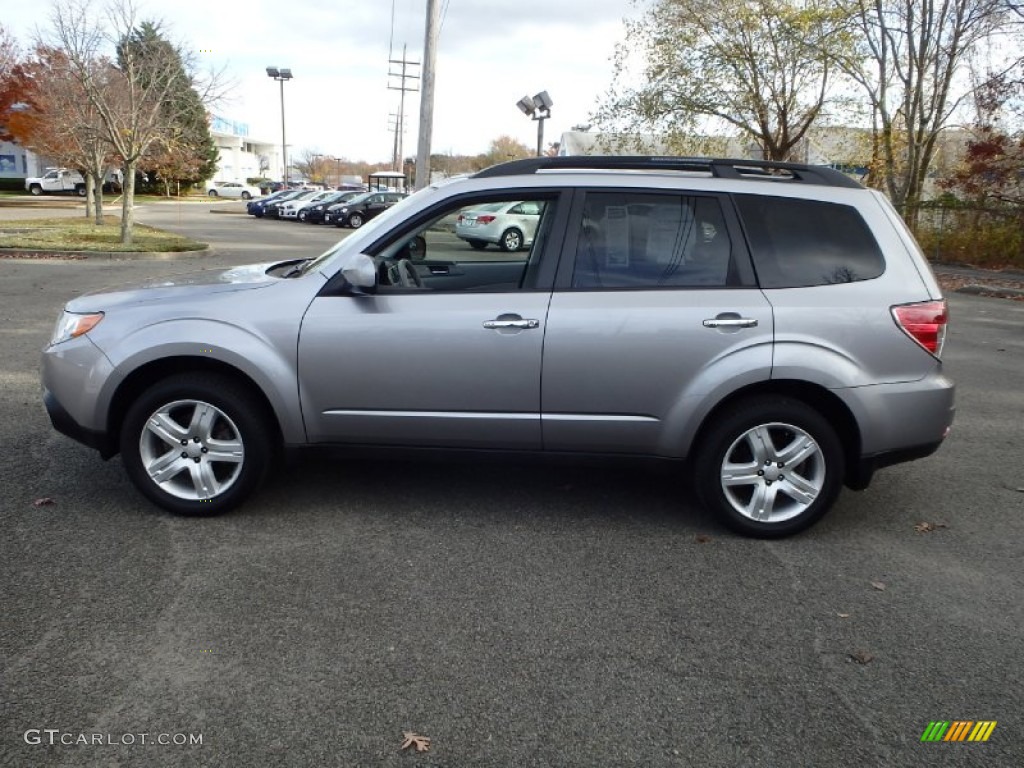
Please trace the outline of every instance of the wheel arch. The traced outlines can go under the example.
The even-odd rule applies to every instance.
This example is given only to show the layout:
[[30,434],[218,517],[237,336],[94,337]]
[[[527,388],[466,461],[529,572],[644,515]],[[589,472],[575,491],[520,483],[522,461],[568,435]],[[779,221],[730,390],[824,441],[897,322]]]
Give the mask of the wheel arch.
[[[154,360],[141,365],[125,377],[119,384],[112,397],[107,417],[107,435],[114,436],[119,435],[125,417],[130,406],[144,391],[157,382],[171,375],[186,373],[216,373],[227,377],[247,390],[259,404],[268,420],[275,446],[280,449],[285,445],[280,418],[270,400],[260,386],[245,372],[225,362],[213,358],[186,356],[175,356]],[[116,438],[110,440],[109,455],[113,455],[119,451]]]
[[698,450],[723,413],[727,411],[740,401],[755,397],[777,395],[800,401],[815,409],[833,425],[843,450],[846,468],[845,485],[857,489],[865,487],[867,482],[857,473],[860,464],[862,440],[859,427],[855,417],[846,404],[836,395],[824,387],[805,381],[780,379],[757,382],[733,391],[717,402],[703,417],[687,449],[688,457],[692,459],[694,452]]

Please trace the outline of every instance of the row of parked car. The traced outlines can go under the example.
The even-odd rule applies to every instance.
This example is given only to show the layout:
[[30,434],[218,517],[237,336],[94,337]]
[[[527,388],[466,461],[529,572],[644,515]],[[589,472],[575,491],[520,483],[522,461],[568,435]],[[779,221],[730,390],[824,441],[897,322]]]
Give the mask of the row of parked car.
[[317,224],[333,224],[338,227],[358,228],[405,197],[404,193],[384,191],[342,190],[310,191],[294,190],[282,190],[268,196],[248,203],[246,212],[258,218],[278,218]]

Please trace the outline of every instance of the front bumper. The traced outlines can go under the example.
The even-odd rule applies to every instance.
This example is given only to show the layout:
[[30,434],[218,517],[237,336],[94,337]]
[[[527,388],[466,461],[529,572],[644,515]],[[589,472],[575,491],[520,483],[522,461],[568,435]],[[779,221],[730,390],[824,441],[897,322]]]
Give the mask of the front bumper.
[[91,448],[98,450],[102,458],[108,459],[118,452],[115,443],[108,433],[89,429],[77,423],[60,403],[52,392],[44,388],[43,393],[43,402],[53,426],[57,431]]

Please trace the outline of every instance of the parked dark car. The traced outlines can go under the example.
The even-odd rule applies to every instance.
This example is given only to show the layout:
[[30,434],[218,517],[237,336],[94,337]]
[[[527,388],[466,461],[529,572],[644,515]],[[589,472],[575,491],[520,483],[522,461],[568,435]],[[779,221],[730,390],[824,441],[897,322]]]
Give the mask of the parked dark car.
[[266,206],[276,203],[285,201],[298,194],[295,190],[279,190],[266,197],[247,203],[247,213],[261,219],[266,215]]
[[265,208],[264,215],[269,218],[280,218],[280,209],[283,204],[287,202],[309,198],[316,194],[316,191],[290,190],[290,194],[269,203]]
[[325,216],[325,223],[332,223],[339,227],[359,228],[365,223],[404,198],[406,194],[393,192],[367,192],[353,198],[344,203],[335,205],[328,209]]
[[324,222],[327,209],[333,206],[341,206],[363,193],[356,191],[351,191],[343,192],[339,191],[333,196],[306,208],[299,212],[299,219],[314,224],[320,224]]

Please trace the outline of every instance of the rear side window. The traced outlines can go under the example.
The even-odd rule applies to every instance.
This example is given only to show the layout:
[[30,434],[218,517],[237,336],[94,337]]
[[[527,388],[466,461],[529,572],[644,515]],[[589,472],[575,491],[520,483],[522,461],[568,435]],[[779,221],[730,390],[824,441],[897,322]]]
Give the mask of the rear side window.
[[850,206],[818,201],[766,196],[736,195],[735,200],[744,224],[760,284],[764,288],[782,288],[816,286],[861,281],[878,277],[884,270],[883,256],[870,230],[857,210]]
[[587,192],[575,258],[572,287],[584,290],[624,289],[629,290],[700,287],[723,287],[737,284],[738,280],[733,264],[733,248],[720,204],[717,198],[666,194]]

